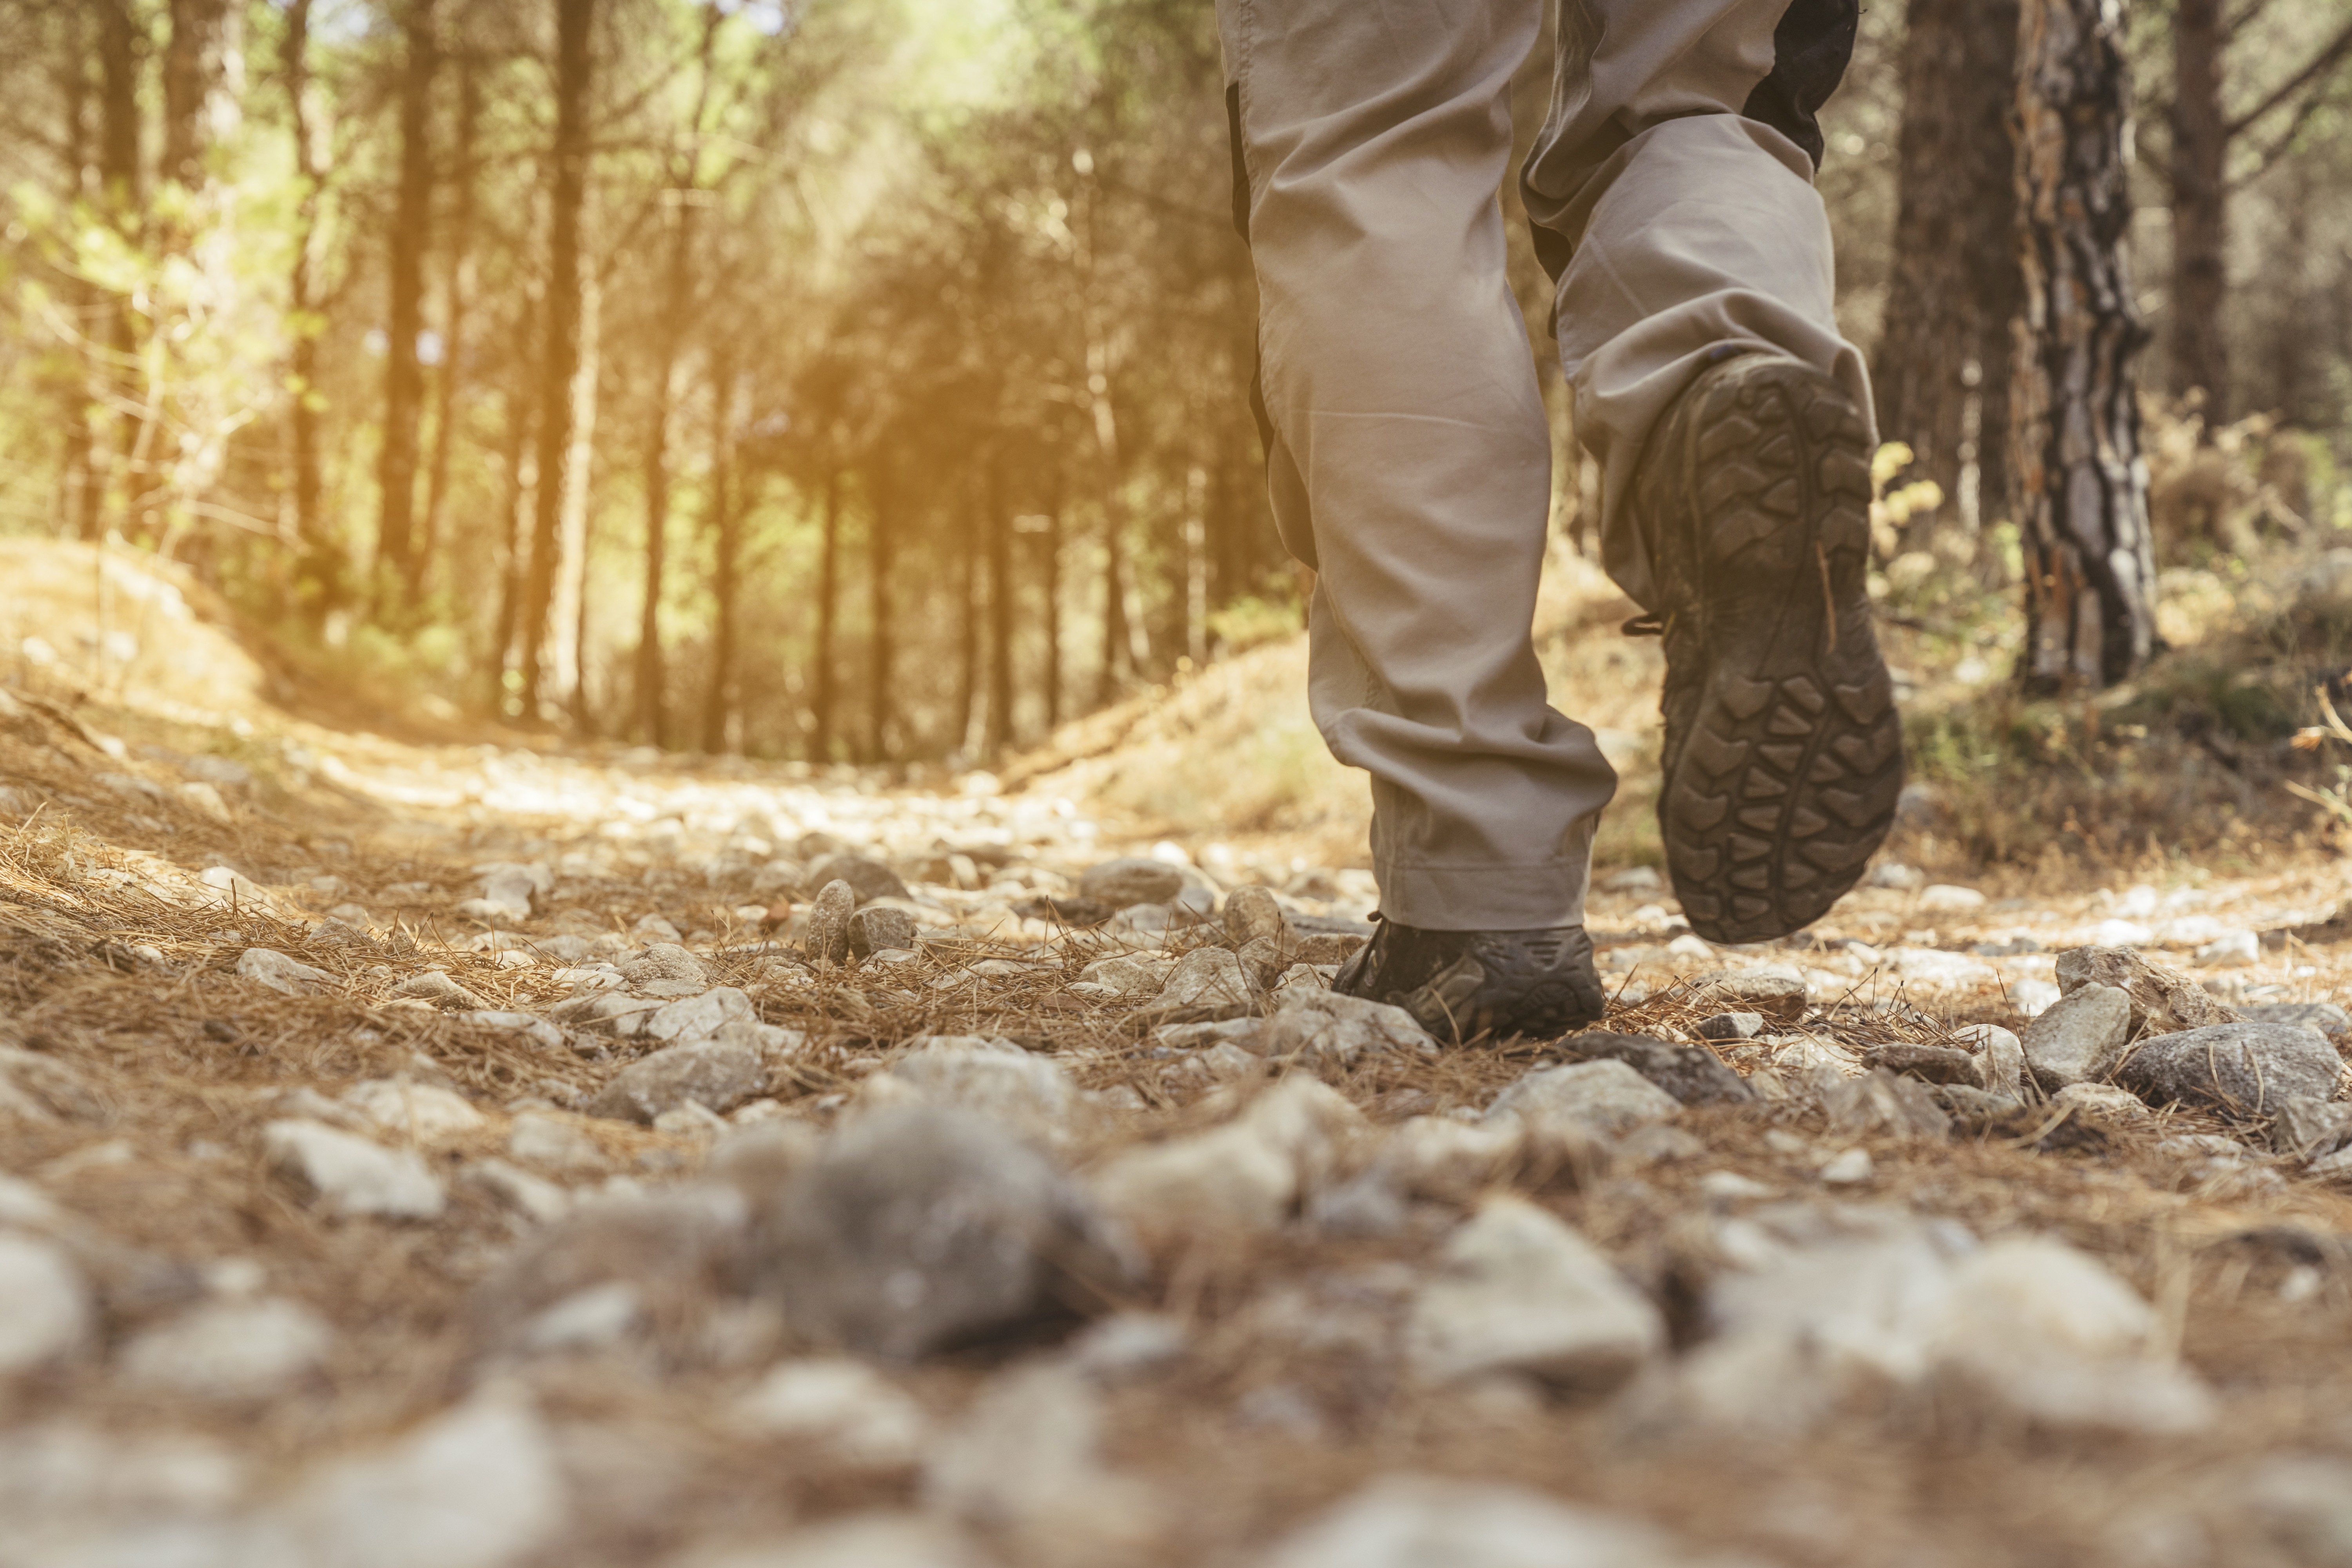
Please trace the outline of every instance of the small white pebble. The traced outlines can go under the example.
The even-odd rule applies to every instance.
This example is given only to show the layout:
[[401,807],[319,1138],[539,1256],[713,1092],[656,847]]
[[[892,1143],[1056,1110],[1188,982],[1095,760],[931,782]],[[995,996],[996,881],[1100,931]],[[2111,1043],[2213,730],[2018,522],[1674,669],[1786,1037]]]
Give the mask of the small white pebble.
[[1834,1185],[1854,1184],[1868,1181],[1875,1172],[1872,1156],[1866,1149],[1857,1147],[1846,1150],[1834,1156],[1822,1167],[1819,1175],[1822,1184]]

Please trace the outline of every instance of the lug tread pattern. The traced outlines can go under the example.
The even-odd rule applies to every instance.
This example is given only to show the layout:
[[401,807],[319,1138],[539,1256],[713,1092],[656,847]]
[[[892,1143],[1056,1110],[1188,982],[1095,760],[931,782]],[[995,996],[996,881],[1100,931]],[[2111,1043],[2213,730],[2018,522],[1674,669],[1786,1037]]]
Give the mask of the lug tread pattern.
[[1712,942],[1773,940],[1817,921],[1859,879],[1890,827],[1904,778],[1900,719],[1872,626],[1865,590],[1870,489],[1866,423],[1834,382],[1791,359],[1757,353],[1708,370],[1661,420],[1636,480],[1635,500],[1654,543],[1667,617],[1664,772],[1659,811],[1669,870],[1693,930]]

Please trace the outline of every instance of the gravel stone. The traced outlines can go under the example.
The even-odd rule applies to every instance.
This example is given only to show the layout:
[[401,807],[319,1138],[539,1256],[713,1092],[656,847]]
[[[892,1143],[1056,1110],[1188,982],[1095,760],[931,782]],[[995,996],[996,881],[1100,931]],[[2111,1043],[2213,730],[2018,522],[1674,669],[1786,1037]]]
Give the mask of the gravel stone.
[[1849,1135],[1881,1135],[1940,1139],[1949,1135],[1951,1121],[1925,1083],[1878,1068],[1864,1076],[1837,1082],[1822,1098],[1832,1131]]
[[1260,940],[1270,942],[1285,955],[1297,944],[1280,904],[1269,890],[1251,885],[1235,889],[1227,898],[1222,918],[1228,942],[1237,950]]
[[2136,1033],[2163,1034],[2235,1021],[2240,1016],[2190,977],[2153,963],[2129,947],[2087,946],[2060,952],[2054,962],[2055,979],[2062,994],[2070,994],[2087,984],[2103,984],[2126,991],[2130,999],[2129,1029]]
[[1440,1047],[1410,1015],[1395,1005],[1336,993],[1318,985],[1295,984],[1282,988],[1274,998],[1269,1016],[1252,1041],[1239,1042],[1270,1058],[1295,1058],[1306,1065],[1346,1067],[1362,1058],[1393,1053],[1434,1056]]
[[793,1332],[809,1342],[898,1359],[918,1357],[1013,1329],[1055,1304],[1084,1310],[1099,1298],[1071,1284],[1113,1288],[1128,1279],[1130,1266],[1085,1196],[1035,1152],[984,1117],[940,1107],[912,1105],[880,1110],[835,1134],[820,1155],[762,1203],[751,1264],[761,1289],[780,1301]]
[[1181,1008],[1246,1008],[1252,1004],[1255,994],[1237,955],[1222,947],[1205,947],[1193,950],[1180,959],[1158,994],[1156,1012]]
[[1404,1353],[1416,1377],[1434,1384],[1496,1373],[1518,1373],[1580,1390],[1603,1391],[1622,1384],[1666,1344],[1663,1317],[1582,1237],[1551,1214],[1520,1197],[1502,1194],[1489,1198],[1445,1243],[1436,1273],[1415,1295],[1405,1332]]
[[340,984],[336,977],[273,949],[255,947],[245,950],[236,964],[236,973],[288,995],[313,995],[329,994]]
[[1742,970],[1720,969],[1696,975],[1686,983],[1694,1000],[1738,1003],[1740,1006],[1729,1010],[1756,1012],[1770,1022],[1792,1026],[1801,1020],[1808,1005],[1808,991],[1802,976],[1785,965],[1778,965]]
[[1565,1122],[1591,1134],[1612,1136],[1679,1115],[1682,1104],[1624,1061],[1605,1058],[1534,1069],[1506,1088],[1485,1113],[1487,1121],[1512,1114],[1531,1127]]
[[432,1143],[478,1130],[488,1124],[485,1116],[462,1096],[447,1089],[401,1080],[366,1080],[347,1090],[341,1099],[377,1130],[413,1142]]
[[1963,1024],[1953,1031],[1953,1037],[1978,1058],[1978,1081],[1985,1090],[2014,1100],[2021,1098],[2024,1063],[2021,1039],[2011,1031],[1994,1024]]
[[616,966],[625,983],[636,986],[664,982],[691,985],[698,991],[710,984],[710,971],[700,958],[674,941],[656,941],[647,945],[645,950],[620,962]]
[[264,1128],[264,1151],[271,1166],[308,1188],[320,1206],[338,1215],[422,1220],[437,1219],[446,1208],[446,1192],[414,1150],[389,1150],[369,1140],[315,1121],[290,1119],[272,1121]]
[[2024,1061],[2043,1090],[2053,1092],[2070,1084],[2104,1079],[2115,1068],[2135,1025],[2134,1000],[2125,989],[2095,982],[2085,982],[2066,991],[2053,1005],[2029,1023],[2021,1042]]
[[573,1120],[541,1111],[526,1110],[516,1115],[510,1126],[507,1145],[509,1155],[525,1164],[569,1174],[594,1173],[605,1170],[609,1163],[598,1145]]
[[1754,1098],[1745,1080],[1706,1048],[1668,1042],[1651,1037],[1597,1030],[1565,1037],[1558,1046],[1562,1054],[1588,1060],[1612,1059],[1623,1063],[1679,1102],[1685,1105],[1746,1103]]
[[418,973],[403,982],[389,993],[392,997],[424,1000],[446,1011],[488,1010],[488,1003],[442,972],[429,970]]
[[93,1333],[97,1321],[90,1289],[66,1249],[43,1239],[0,1231],[0,1378],[38,1368],[69,1353]]
[[563,1528],[570,1513],[562,1475],[544,1425],[527,1405],[498,1391],[478,1395],[377,1450],[331,1461],[315,1469],[269,1517],[290,1549],[290,1560],[315,1568],[509,1568],[538,1554]]
[[757,1023],[757,1015],[747,994],[736,987],[718,986],[694,996],[677,999],[660,1007],[643,1022],[638,1033],[656,1041],[684,1043],[710,1038],[730,1023]]
[[1003,1039],[971,1037],[924,1037],[913,1041],[913,1048],[867,1082],[860,1096],[861,1104],[874,1109],[905,1100],[961,1109],[985,1116],[1035,1141],[1050,1144],[1064,1143],[1083,1130],[1078,1122],[1083,1103],[1076,1086],[1058,1064]]
[[2183,1103],[2214,1109],[2227,1116],[2252,1118],[2273,1114],[2294,1097],[2333,1098],[2344,1068],[2336,1049],[2316,1031],[2293,1025],[2235,1023],[2195,1028],[2141,1042],[2117,1071],[2116,1081],[2152,1106]]
[[885,950],[916,951],[917,929],[913,917],[905,910],[891,907],[871,907],[858,910],[850,917],[848,931],[851,953],[861,959]]
[[659,1050],[625,1068],[583,1108],[589,1115],[646,1124],[692,1101],[717,1115],[766,1091],[769,1075],[758,1050],[740,1042],[704,1039]]
[[211,1302],[134,1337],[122,1353],[121,1373],[131,1383],[223,1402],[259,1401],[279,1394],[322,1364],[335,1340],[331,1328],[310,1308],[282,1298]]
[[1764,1019],[1761,1014],[1751,1012],[1727,1012],[1714,1015],[1700,1021],[1695,1028],[1700,1037],[1712,1040],[1743,1040],[1754,1038],[1763,1032]]
[[2148,1107],[2129,1090],[2106,1083],[2078,1083],[2066,1086],[2050,1097],[2051,1105],[2069,1107],[2115,1120],[2144,1120],[2149,1113]]
[[908,899],[910,890],[896,871],[878,860],[847,852],[824,856],[810,866],[803,887],[823,889],[837,879],[848,883],[857,903],[861,905],[880,898]]
[[1965,1049],[1909,1043],[1895,1043],[1866,1049],[1863,1058],[1865,1066],[1881,1068],[1933,1084],[1960,1084],[1981,1088],[1978,1059]]
[[857,1360],[835,1357],[805,1357],[780,1363],[734,1405],[738,1423],[757,1433],[817,1444],[834,1458],[858,1468],[900,1468],[919,1462],[931,1436],[931,1422],[921,1405],[889,1379]]
[[1153,859],[1129,858],[1100,862],[1081,875],[1076,891],[1081,899],[1101,903],[1115,910],[1140,904],[1166,904],[1176,899],[1184,888],[1185,879],[1181,868]]
[[1731,1568],[1727,1560],[1682,1552],[1669,1538],[1643,1522],[1569,1504],[1531,1489],[1501,1484],[1411,1475],[1383,1476],[1276,1543],[1253,1568],[1699,1568],[1707,1563]]
[[803,943],[805,952],[812,961],[845,964],[851,955],[850,920],[856,911],[856,895],[850,882],[836,878],[823,884],[810,904]]

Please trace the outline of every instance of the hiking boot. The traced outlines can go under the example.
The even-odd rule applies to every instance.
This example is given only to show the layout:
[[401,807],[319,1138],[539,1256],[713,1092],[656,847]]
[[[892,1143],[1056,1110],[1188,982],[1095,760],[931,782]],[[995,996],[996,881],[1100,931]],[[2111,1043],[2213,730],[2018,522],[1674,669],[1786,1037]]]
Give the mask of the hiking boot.
[[1439,1040],[1466,1041],[1479,1035],[1554,1037],[1601,1017],[1605,1006],[1589,935],[1582,926],[1499,931],[1424,931],[1381,920],[1370,942],[1349,960],[1333,983],[1335,992],[1400,1006]]
[[1902,731],[1866,597],[1871,482],[1867,422],[1831,377],[1789,357],[1755,353],[1706,370],[1659,420],[1637,468],[1631,498],[1651,552],[1667,663],[1659,822],[1675,889],[1692,930],[1713,942],[1751,942],[1781,937],[1815,921],[1859,879],[1890,827],[1903,781]]

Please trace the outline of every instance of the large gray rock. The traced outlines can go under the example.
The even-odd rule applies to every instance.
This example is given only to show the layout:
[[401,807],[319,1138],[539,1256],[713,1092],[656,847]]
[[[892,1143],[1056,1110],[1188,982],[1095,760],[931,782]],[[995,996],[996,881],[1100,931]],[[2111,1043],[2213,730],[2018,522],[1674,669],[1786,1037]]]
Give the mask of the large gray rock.
[[733,1040],[708,1039],[673,1047],[633,1062],[584,1107],[589,1115],[650,1124],[658,1116],[694,1101],[714,1113],[722,1113],[766,1090],[768,1072],[756,1047]]
[[2105,1079],[2120,1058],[2134,1025],[2134,1005],[2130,994],[2122,988],[2088,981],[2069,991],[2027,1026],[2021,1042],[2023,1059],[2044,1091],[2054,1091],[2070,1084]]
[[1035,1151],[982,1116],[939,1107],[912,1105],[883,1110],[836,1132],[819,1157],[763,1200],[755,1231],[752,1270],[761,1289],[778,1299],[795,1334],[812,1342],[897,1358],[912,1358],[1011,1330],[1055,1307],[1091,1310],[1129,1276],[1130,1265],[1082,1193]]
[[1679,1115],[1682,1104],[1622,1060],[1601,1058],[1531,1070],[1503,1090],[1486,1113],[1488,1120],[1514,1114],[1531,1127],[1565,1122],[1593,1135],[1613,1136]]
[[1744,1103],[1754,1098],[1746,1081],[1710,1051],[1699,1047],[1679,1045],[1650,1037],[1599,1030],[1568,1036],[1557,1047],[1565,1055],[1589,1060],[1608,1059],[1621,1061],[1682,1104]]
[[1440,1255],[1438,1272],[1417,1292],[1403,1340],[1408,1361],[1417,1377],[1438,1384],[1495,1373],[1517,1373],[1580,1389],[1601,1391],[1621,1384],[1665,1345],[1665,1327],[1658,1310],[1578,1233],[1547,1211],[1514,1194],[1496,1194],[1452,1235]]
[[2189,976],[2153,963],[2130,948],[2085,946],[2061,952],[2054,961],[2055,978],[2063,995],[2087,984],[2100,983],[2126,992],[2131,999],[2130,1027],[2133,1032],[2162,1034],[2234,1021],[2240,1016]]
[[1185,880],[1181,868],[1156,860],[1130,857],[1097,863],[1081,875],[1077,889],[1078,897],[1118,910],[1138,904],[1166,903],[1175,900],[1183,889]]
[[2187,1030],[2144,1041],[2129,1055],[2116,1079],[2154,1107],[2178,1103],[2207,1107],[2233,1117],[2256,1118],[2274,1115],[2295,1097],[2332,1098],[2344,1067],[2334,1047],[2314,1030],[2292,1025],[2232,1023]]
[[803,886],[820,889],[835,880],[847,881],[860,905],[882,898],[907,899],[909,895],[908,886],[894,869],[877,859],[845,852],[823,857],[810,867]]
[[1682,1551],[1671,1539],[1642,1521],[1572,1505],[1528,1489],[1479,1481],[1403,1475],[1382,1477],[1277,1542],[1253,1568],[1694,1568],[1724,1561]]
[[2352,1016],[2336,1004],[2322,1001],[2297,1003],[2278,1003],[2252,1005],[2239,1009],[2246,1020],[2259,1023],[2298,1026],[2313,1029],[2334,1040],[2352,1032]]

